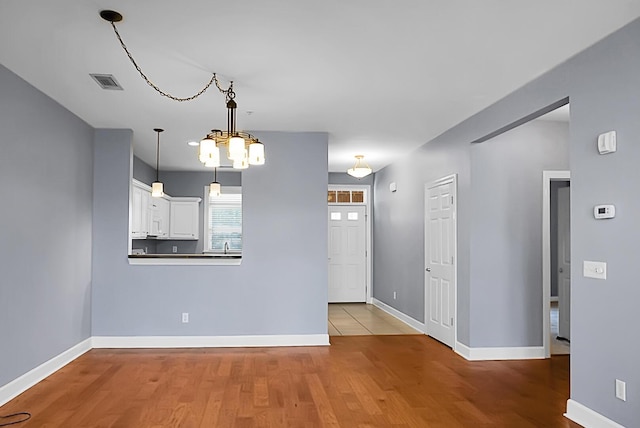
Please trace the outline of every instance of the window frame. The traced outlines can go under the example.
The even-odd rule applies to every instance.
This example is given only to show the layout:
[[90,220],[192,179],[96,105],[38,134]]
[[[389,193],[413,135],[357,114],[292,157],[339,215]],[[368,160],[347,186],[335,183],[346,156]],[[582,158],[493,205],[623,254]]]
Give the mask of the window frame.
[[[204,206],[203,227],[204,231],[203,253],[208,254],[224,254],[224,249],[214,249],[210,248],[212,237],[212,232],[209,226],[209,221],[211,213],[211,208],[212,202],[209,196],[209,186],[204,186],[204,199],[205,203]],[[225,194],[238,194],[242,195],[242,186],[221,186],[221,195],[223,198]],[[231,249],[225,253],[235,255],[242,254],[242,249]],[[240,238],[243,245],[243,226],[244,216],[242,215],[242,220],[240,228],[241,238]],[[240,209],[242,214],[243,206],[242,199],[240,201]]]

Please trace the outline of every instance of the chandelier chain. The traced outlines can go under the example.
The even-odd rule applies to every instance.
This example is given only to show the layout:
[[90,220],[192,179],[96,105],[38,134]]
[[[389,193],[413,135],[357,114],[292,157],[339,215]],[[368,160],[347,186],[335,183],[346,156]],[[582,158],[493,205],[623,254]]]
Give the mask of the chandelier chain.
[[236,96],[233,90],[233,82],[231,82],[229,88],[225,89],[221,87],[218,79],[216,73],[213,73],[213,75],[207,84],[198,92],[194,95],[189,97],[177,97],[162,90],[147,77],[135,60],[121,37],[113,21],[110,21],[111,25],[123,49],[126,53],[129,59],[145,82],[161,95],[175,101],[182,102],[194,100],[207,91],[214,82],[217,88],[217,89],[227,97],[232,99]]

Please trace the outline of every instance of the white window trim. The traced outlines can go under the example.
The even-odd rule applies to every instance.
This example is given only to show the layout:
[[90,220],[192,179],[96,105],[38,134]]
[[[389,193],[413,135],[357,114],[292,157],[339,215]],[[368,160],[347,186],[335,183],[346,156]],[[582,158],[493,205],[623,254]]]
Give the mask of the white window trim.
[[[203,222],[204,234],[203,253],[208,254],[219,254],[220,251],[211,250],[207,250],[211,238],[210,234],[211,232],[208,226],[210,210],[209,195],[209,187],[208,185],[204,187],[204,215]],[[242,194],[242,186],[221,186],[221,194]],[[241,254],[241,252],[237,251],[229,251],[228,254]]]

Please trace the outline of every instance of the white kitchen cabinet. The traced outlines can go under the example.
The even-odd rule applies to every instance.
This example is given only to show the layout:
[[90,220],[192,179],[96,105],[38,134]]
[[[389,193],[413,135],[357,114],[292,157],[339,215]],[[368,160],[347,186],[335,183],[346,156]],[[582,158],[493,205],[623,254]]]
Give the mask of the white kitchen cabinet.
[[199,204],[202,198],[183,197],[178,198],[171,198],[170,205],[170,228],[169,239],[196,240],[199,238]]
[[136,239],[145,239],[150,230],[149,226],[151,217],[150,204],[151,195],[150,190],[146,189],[141,183],[134,181],[132,187],[132,203],[131,210],[132,214],[131,223],[131,238]]
[[151,197],[150,205],[151,207],[151,219],[149,236],[153,236],[159,239],[166,239],[169,237],[170,221],[170,200],[166,197],[155,198]]

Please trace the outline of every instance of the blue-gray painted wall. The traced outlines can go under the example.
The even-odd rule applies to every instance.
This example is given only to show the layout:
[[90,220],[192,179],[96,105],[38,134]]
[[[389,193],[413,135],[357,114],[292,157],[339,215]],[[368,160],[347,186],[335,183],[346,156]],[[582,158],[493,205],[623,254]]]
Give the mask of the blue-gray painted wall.
[[[253,218],[247,225],[247,251],[241,267],[129,266],[126,261],[128,192],[131,175],[131,134],[125,131],[98,130],[95,135],[94,194],[91,198],[91,128],[5,69],[0,68],[0,135],[2,146],[0,178],[13,184],[0,193],[7,206],[19,206],[21,218],[3,209],[2,235],[1,333],[12,352],[0,355],[2,385],[91,335],[301,334],[326,332],[326,135],[272,134],[284,147],[268,159],[276,168],[265,174],[250,170],[243,178],[243,188],[253,196],[246,201]],[[422,240],[424,183],[452,173],[458,173],[458,340],[472,347],[520,344],[524,314],[511,321],[506,305],[483,305],[483,283],[474,279],[471,265],[482,248],[473,214],[486,206],[474,206],[472,167],[470,143],[569,96],[571,103],[570,167],[572,175],[572,325],[571,398],[623,425],[634,426],[640,418],[640,404],[634,391],[640,390],[636,310],[640,295],[635,269],[640,231],[637,225],[640,146],[635,140],[640,131],[640,22],[636,21],[429,142],[412,154],[377,173],[374,180],[375,210],[375,295],[388,303],[389,283],[401,289],[395,307],[412,316],[422,314],[423,258]],[[25,215],[33,202],[24,192],[39,193],[43,182],[60,190],[56,197],[39,195],[54,208],[51,221],[38,227],[39,217]],[[581,277],[582,260],[606,260],[609,270],[606,282]],[[619,133],[618,153],[600,156],[595,149],[597,135],[613,129]],[[617,218],[599,222],[591,216],[594,204],[616,203]],[[497,316],[516,324],[514,330],[492,337],[490,330]],[[614,398],[614,379],[627,381],[627,402]],[[192,323],[180,325],[179,312],[191,312]],[[389,181],[398,182],[398,193],[388,193]],[[57,246],[41,246],[43,236]],[[295,165],[311,166],[300,175]],[[30,231],[28,237],[14,235],[22,229]],[[526,307],[540,304],[533,295]],[[48,154],[46,159],[36,157],[39,149]],[[94,239],[92,248],[90,233],[92,218]],[[525,342],[536,347],[533,336]],[[93,264],[88,258],[93,248]]]
[[543,346],[542,317],[542,170],[568,170],[569,164],[568,123],[533,121],[479,144],[473,144],[470,151],[472,188],[471,203],[473,208],[471,250],[471,298],[473,305],[471,324],[483,323],[484,328],[473,333],[471,340],[472,346],[493,347]]
[[[261,167],[252,167],[242,173],[243,201],[243,258],[241,266],[137,266],[127,264],[127,254],[130,165],[131,161],[131,132],[122,130],[97,130],[95,139],[94,194],[94,236],[92,329],[95,336],[198,335],[213,336],[238,335],[327,334],[327,230],[326,209],[327,171],[327,133],[295,133],[261,132],[258,137],[269,144],[269,163]],[[182,324],[180,318],[182,312],[190,312],[190,323]],[[305,166],[305,173],[301,175],[297,166],[301,161]]]
[[[470,347],[540,345],[538,334],[528,324],[537,324],[540,318],[531,319],[531,308],[542,307],[541,296],[528,290],[519,290],[518,312],[506,301],[486,304],[491,292],[519,284],[491,284],[474,275],[482,268],[473,261],[486,260],[485,224],[474,222],[475,213],[488,207],[486,201],[480,205],[473,193],[492,191],[475,187],[472,172],[482,165],[472,165],[471,143],[568,97],[571,104],[570,143],[572,251],[571,354],[571,398],[624,426],[635,426],[640,419],[640,401],[637,394],[623,402],[614,397],[615,378],[627,381],[627,391],[640,391],[640,371],[636,368],[640,347],[635,331],[637,306],[640,296],[635,269],[640,239],[637,216],[640,211],[637,184],[640,180],[640,145],[636,141],[640,131],[640,21],[637,20],[439,136],[403,159],[378,172],[375,178],[375,221],[374,286],[375,297],[418,319],[424,311],[423,294],[424,275],[423,224],[424,184],[452,173],[458,173],[458,341]],[[604,281],[581,277],[584,259],[608,262],[608,279]],[[612,129],[618,131],[618,153],[601,156],[596,149],[597,136]],[[593,219],[593,206],[602,203],[616,203],[617,216],[614,220],[600,221]],[[386,189],[390,181],[398,182],[398,192],[392,195]],[[393,286],[400,288],[399,300],[392,301],[390,295]],[[492,333],[498,320],[512,325]],[[511,246],[516,252],[522,243],[514,238]]]
[[90,312],[91,265],[93,129],[67,110],[4,67],[0,65],[0,184],[0,199],[2,206],[0,215],[0,387],[91,336]]
[[133,177],[137,180],[150,186],[152,182],[154,182],[156,178],[156,170],[136,156],[134,156],[133,161]]

